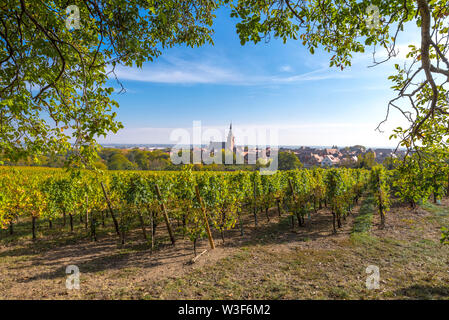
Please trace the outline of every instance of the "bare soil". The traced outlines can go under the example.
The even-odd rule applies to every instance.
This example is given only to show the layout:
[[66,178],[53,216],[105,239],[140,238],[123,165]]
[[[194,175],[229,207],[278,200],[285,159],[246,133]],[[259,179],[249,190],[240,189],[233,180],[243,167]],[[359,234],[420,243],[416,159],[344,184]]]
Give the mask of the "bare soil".
[[[441,225],[449,225],[449,202],[446,198],[441,206],[429,205],[414,210],[402,205],[393,205],[387,216],[387,224],[383,231],[379,229],[380,220],[376,212],[372,212],[372,225],[368,232],[354,232],[355,217],[360,213],[360,206],[355,207],[352,215],[347,217],[337,234],[332,234],[332,216],[326,208],[313,214],[304,227],[290,226],[290,217],[284,213],[280,218],[276,209],[269,210],[269,222],[264,213],[258,215],[258,227],[254,226],[251,212],[244,215],[244,236],[238,227],[225,233],[224,244],[218,233],[213,233],[217,248],[210,251],[207,238],[198,242],[197,253],[209,250],[192,264],[193,252],[192,242],[184,238],[178,228],[176,246],[171,246],[165,227],[161,224],[157,230],[157,249],[151,252],[149,244],[142,240],[141,231],[137,226],[128,234],[126,245],[120,245],[111,224],[108,219],[96,243],[88,239],[82,224],[77,225],[74,233],[70,235],[67,230],[55,227],[50,232],[43,223],[40,227],[39,240],[32,242],[27,232],[28,224],[23,221],[23,230],[18,226],[17,232],[24,235],[11,238],[2,230],[0,241],[0,299],[254,299],[379,299],[402,298],[448,299],[449,295],[449,248],[439,243]],[[378,265],[382,281],[380,290],[367,290],[365,284],[367,275],[365,270],[368,265]],[[67,265],[76,265],[80,271],[80,290],[66,290]]]

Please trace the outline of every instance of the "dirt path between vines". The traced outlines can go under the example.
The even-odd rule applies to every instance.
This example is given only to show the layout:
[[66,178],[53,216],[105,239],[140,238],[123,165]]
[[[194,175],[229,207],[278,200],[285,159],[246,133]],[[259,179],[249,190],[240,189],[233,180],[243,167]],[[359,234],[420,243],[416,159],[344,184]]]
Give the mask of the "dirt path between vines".
[[[353,298],[352,291],[342,293],[337,284],[333,290],[324,288],[322,283],[337,266],[348,274],[339,275],[343,288],[348,276],[359,282],[357,293],[364,282],[358,278],[365,276],[358,266],[361,259],[374,260],[366,255],[378,255],[372,248],[382,247],[378,243],[366,245],[363,239],[354,244],[351,233],[360,206],[356,206],[336,235],[332,234],[332,215],[325,209],[311,215],[311,220],[306,220],[306,226],[292,229],[289,218],[284,214],[280,219],[276,209],[269,210],[269,222],[264,213],[259,214],[258,228],[254,227],[251,213],[244,216],[244,236],[240,235],[239,227],[225,233],[225,244],[218,234],[213,234],[218,248],[209,250],[192,264],[193,251],[191,241],[181,239],[179,232],[176,247],[170,245],[165,228],[160,224],[157,233],[159,247],[152,253],[142,239],[138,227],[131,232],[124,246],[118,244],[112,228],[95,242],[84,239],[62,242],[63,236],[44,236],[35,243],[28,241],[21,241],[0,245],[0,299],[160,299],[235,298],[239,299],[252,298],[270,299],[277,298]],[[447,263],[448,256],[436,248],[439,235],[439,221],[434,221],[428,211],[412,212],[407,208],[400,207],[392,209],[387,218],[387,229],[377,231],[378,217],[374,214],[372,230],[367,237],[392,239],[393,246],[402,241],[416,241],[427,240],[432,243],[432,255],[441,256],[441,263]],[[80,271],[80,290],[67,290],[65,285],[67,276],[65,272],[67,265],[76,265]],[[197,253],[209,249],[207,238],[198,243]],[[345,263],[351,264],[354,271],[350,272]],[[303,278],[301,284],[291,277]],[[385,254],[398,254],[386,250]],[[80,226],[79,233],[84,232]],[[445,201],[446,209],[449,204]]]

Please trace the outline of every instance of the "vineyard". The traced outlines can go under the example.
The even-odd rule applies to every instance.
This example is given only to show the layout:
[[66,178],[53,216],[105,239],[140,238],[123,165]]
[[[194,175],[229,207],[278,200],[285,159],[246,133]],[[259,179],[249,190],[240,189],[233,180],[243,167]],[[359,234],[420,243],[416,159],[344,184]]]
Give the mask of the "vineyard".
[[[93,241],[97,241],[97,229],[105,226],[105,218],[111,217],[115,232],[121,244],[125,244],[127,234],[132,226],[138,225],[143,238],[153,249],[156,241],[155,235],[156,228],[165,228],[172,244],[176,243],[176,235],[190,239],[196,256],[196,244],[198,240],[207,237],[212,249],[215,245],[211,230],[219,234],[223,243],[229,229],[238,228],[243,233],[242,216],[250,216],[256,228],[260,219],[269,219],[268,211],[275,207],[279,216],[288,215],[292,228],[304,226],[319,209],[328,208],[332,216],[331,230],[336,233],[359,200],[365,193],[374,196],[377,211],[381,219],[380,228],[384,228],[391,194],[414,207],[419,203],[426,202],[432,194],[435,203],[448,192],[448,175],[446,169],[435,166],[422,169],[413,166],[388,171],[382,166],[376,166],[372,170],[356,169],[324,169],[281,171],[271,175],[261,175],[257,172],[222,173],[218,172],[192,172],[189,167],[179,172],[128,172],[98,173],[86,171],[69,171],[34,168],[1,168],[0,173],[0,225],[4,234],[14,235],[14,225],[19,221],[28,221],[33,240],[37,238],[37,222],[46,221],[48,229],[61,228],[67,232],[73,232],[75,223],[83,225],[87,236]],[[55,226],[53,221],[61,221],[61,225]],[[178,228],[174,230],[173,224],[176,220]]]
[[[423,1],[364,1],[147,0],[57,1],[2,0],[0,14],[0,299],[272,299],[448,299],[449,289],[449,0]],[[223,138],[218,126],[227,118],[241,128],[230,127]],[[65,280],[77,283],[73,288]]]
[[104,222],[106,216],[110,215],[113,221],[116,233],[123,245],[126,240],[126,235],[131,225],[137,222],[142,230],[142,237],[154,246],[154,231],[160,224],[166,228],[173,245],[176,241],[172,224],[174,220],[182,223],[182,233],[192,241],[194,248],[198,239],[208,236],[212,247],[214,246],[210,233],[211,228],[219,232],[224,242],[226,230],[241,226],[240,222],[243,214],[251,214],[255,225],[265,216],[270,208],[276,207],[279,214],[290,214],[292,225],[303,226],[312,213],[324,206],[331,208],[333,216],[333,231],[337,232],[346,216],[351,213],[351,209],[367,188],[369,180],[369,172],[362,170],[327,170],[317,169],[312,171],[302,170],[287,172],[280,172],[273,175],[261,175],[257,172],[253,173],[194,173],[187,169],[179,173],[116,173],[100,176],[92,173],[79,171],[68,173],[61,171],[5,169],[1,171],[2,198],[1,224],[2,228],[9,228],[10,235],[14,233],[14,223],[20,219],[29,219],[33,238],[36,238],[36,220],[44,220],[48,222],[48,228],[53,228],[53,221],[62,217],[63,227],[68,225],[68,230],[73,232],[73,223],[83,223],[89,236],[94,242],[97,236],[96,231]]
[[[54,279],[64,279],[66,265],[74,263],[82,270],[88,291],[73,297],[125,298],[130,297],[175,298],[182,293],[182,297],[229,298],[229,290],[239,298],[316,297],[308,285],[320,284],[326,291],[317,297],[330,298],[345,298],[338,288],[342,284],[322,282],[336,271],[341,279],[352,279],[355,297],[366,297],[367,292],[352,270],[370,260],[386,269],[397,282],[396,288],[418,277],[426,279],[428,273],[439,274],[430,290],[419,291],[419,296],[435,298],[441,293],[430,291],[445,281],[445,255],[448,232],[443,227],[448,225],[448,175],[444,166],[420,167],[410,165],[392,170],[379,166],[370,169],[322,169],[279,171],[272,175],[261,175],[257,172],[197,172],[188,167],[178,172],[60,170],[44,168],[4,167],[0,169],[1,200],[0,223],[0,273],[4,280],[0,287],[3,297],[47,297],[65,297],[64,280],[55,286]],[[254,278],[265,279],[267,273],[272,276],[268,282],[274,289],[246,282]],[[95,289],[98,278],[108,283],[107,294]],[[220,285],[221,277],[228,278],[233,289]],[[413,291],[400,291],[398,295],[407,297],[418,294]],[[289,279],[296,271],[304,281],[298,282]],[[408,265],[416,272],[410,276],[401,265]],[[302,250],[291,252],[290,245],[300,246]],[[21,276],[20,269],[35,276]],[[379,292],[371,298],[387,297]],[[143,283],[151,289],[139,289]],[[285,275],[289,280],[278,280]],[[397,294],[392,288],[388,294]],[[238,283],[241,289],[234,288]]]

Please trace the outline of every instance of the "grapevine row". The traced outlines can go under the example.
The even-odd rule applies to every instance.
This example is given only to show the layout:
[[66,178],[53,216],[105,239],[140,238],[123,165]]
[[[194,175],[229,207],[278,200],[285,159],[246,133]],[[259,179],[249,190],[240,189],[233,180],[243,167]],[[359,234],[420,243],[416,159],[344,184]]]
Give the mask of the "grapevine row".
[[326,170],[322,169],[285,171],[280,171],[272,175],[261,175],[257,172],[193,172],[188,168],[180,172],[118,172],[102,174],[85,171],[75,171],[69,172],[39,169],[12,169],[2,168],[0,172],[0,226],[13,232],[13,224],[20,219],[31,219],[33,239],[36,238],[36,221],[40,219],[48,222],[48,228],[53,228],[53,221],[58,219],[73,232],[74,220],[83,224],[92,240],[96,240],[98,227],[105,224],[105,217],[110,215],[114,222],[116,232],[123,244],[130,227],[136,222],[140,225],[144,239],[150,241],[153,248],[155,229],[161,225],[167,228],[172,242],[176,241],[172,225],[173,221],[180,221],[182,233],[191,240],[195,248],[198,239],[206,237],[209,229],[215,230],[225,242],[225,232],[237,226],[243,234],[242,214],[251,214],[255,227],[263,216],[270,220],[268,212],[271,208],[275,208],[279,214],[288,214],[293,222],[302,227],[311,216],[324,206],[328,207],[333,215],[333,231],[337,233],[337,227],[341,227],[342,221],[349,213],[366,188],[369,180],[369,172],[365,170],[337,169]]

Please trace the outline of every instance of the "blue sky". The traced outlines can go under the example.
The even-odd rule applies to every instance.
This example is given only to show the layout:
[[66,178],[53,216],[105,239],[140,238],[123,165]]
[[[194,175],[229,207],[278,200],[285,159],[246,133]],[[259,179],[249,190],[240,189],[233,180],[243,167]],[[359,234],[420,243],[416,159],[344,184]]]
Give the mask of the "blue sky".
[[[396,113],[385,127],[386,134],[375,133],[376,126],[385,116],[387,102],[394,94],[389,87],[388,76],[393,73],[393,64],[403,61],[407,45],[419,40],[415,31],[405,33],[399,41],[399,56],[390,63],[373,68],[367,68],[372,62],[372,52],[355,56],[351,68],[343,71],[328,68],[329,55],[319,51],[312,55],[297,41],[290,41],[285,44],[273,38],[267,43],[241,45],[235,30],[236,20],[230,19],[228,10],[222,10],[216,15],[214,45],[206,45],[200,48],[173,48],[165,51],[155,62],[145,63],[142,69],[120,67],[115,71],[128,92],[113,97],[119,102],[118,118],[126,127],[118,133],[99,140],[100,143],[177,143],[169,138],[175,128],[184,128],[191,131],[193,121],[201,121],[202,127],[220,129],[225,136],[229,122],[233,122],[234,128],[243,130],[250,128],[277,130],[280,145],[335,145],[342,146],[360,144],[371,146],[396,146],[388,138],[391,128],[403,123]],[[118,88],[118,84],[111,80],[111,85]]]

